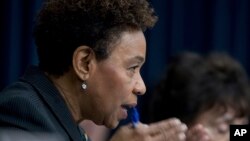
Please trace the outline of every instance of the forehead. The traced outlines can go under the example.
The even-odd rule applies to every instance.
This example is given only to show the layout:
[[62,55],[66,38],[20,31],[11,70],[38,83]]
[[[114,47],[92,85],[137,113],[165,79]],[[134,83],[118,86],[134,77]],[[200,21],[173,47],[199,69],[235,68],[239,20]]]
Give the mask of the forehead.
[[239,112],[237,110],[231,107],[216,106],[208,110],[201,112],[198,117],[198,121],[203,122],[216,123],[220,121],[222,122],[225,121],[227,122],[232,121],[238,119],[244,119],[242,120],[244,123],[245,118],[247,117],[243,115],[241,116],[240,117],[237,113]]
[[135,31],[131,32],[131,31],[129,32],[125,32],[121,34],[121,38],[119,40],[114,46],[109,57],[109,59],[116,59],[124,57],[125,58],[133,58],[140,61],[144,62],[145,58],[146,50],[146,43],[144,35],[142,31]]

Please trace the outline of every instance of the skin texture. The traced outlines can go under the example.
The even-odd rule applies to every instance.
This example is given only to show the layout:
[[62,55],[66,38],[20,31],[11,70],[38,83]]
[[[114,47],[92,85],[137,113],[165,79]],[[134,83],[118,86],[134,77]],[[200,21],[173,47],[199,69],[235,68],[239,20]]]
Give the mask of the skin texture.
[[95,69],[91,73],[89,77],[86,81],[88,85],[88,89],[86,92],[91,96],[89,101],[91,101],[90,106],[95,113],[91,118],[96,124],[103,124],[110,128],[113,128],[117,126],[120,120],[127,118],[127,110],[122,105],[135,106],[137,103],[137,95],[141,95],[145,93],[146,89],[143,81],[140,74],[140,69],[145,60],[146,48],[146,44],[144,36],[142,32],[124,32],[119,43],[115,45],[114,49],[111,54],[106,60],[99,62],[95,64]]

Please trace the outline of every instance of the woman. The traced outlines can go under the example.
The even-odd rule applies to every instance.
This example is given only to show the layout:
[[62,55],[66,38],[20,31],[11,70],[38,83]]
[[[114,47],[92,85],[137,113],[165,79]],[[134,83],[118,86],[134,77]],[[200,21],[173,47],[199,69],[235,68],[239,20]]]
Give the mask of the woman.
[[[36,24],[34,28],[34,36],[37,47],[39,59],[39,65],[30,67],[22,78],[17,82],[11,85],[0,93],[0,126],[2,127],[28,131],[29,132],[46,132],[58,134],[67,141],[89,140],[82,130],[78,128],[78,123],[86,119],[92,120],[95,124],[104,125],[109,128],[115,128],[118,124],[120,120],[127,118],[127,109],[137,106],[137,96],[144,94],[146,90],[145,85],[140,74],[140,69],[145,60],[146,48],[146,42],[143,32],[148,28],[153,27],[157,19],[152,8],[151,8],[146,0],[116,0],[112,1],[108,0],[48,0],[43,6],[36,20]],[[135,129],[130,125],[121,127],[111,139],[111,141],[121,141],[125,140],[136,141],[152,140],[156,141],[179,140],[184,140],[185,136],[186,126],[177,119],[171,119],[149,125],[139,124]]]
[[[212,52],[208,57],[203,57],[197,54],[188,52],[175,56],[171,61],[165,74],[165,78],[161,81],[152,96],[151,111],[151,121],[153,122],[171,117],[177,117],[187,124],[189,128],[187,135],[187,141],[196,141],[199,135],[195,136],[193,134],[193,129],[201,128],[202,125],[205,130],[208,138],[212,141],[229,141],[229,124],[248,124],[250,94],[248,77],[243,67],[235,60],[226,54]],[[171,108],[175,106],[175,109]]]

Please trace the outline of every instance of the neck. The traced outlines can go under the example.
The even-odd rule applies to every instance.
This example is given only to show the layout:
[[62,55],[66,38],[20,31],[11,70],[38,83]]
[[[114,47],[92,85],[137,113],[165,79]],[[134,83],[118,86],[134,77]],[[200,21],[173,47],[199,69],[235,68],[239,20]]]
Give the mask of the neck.
[[[80,84],[76,84],[80,80],[78,80],[69,73],[65,73],[65,74],[59,77],[56,77],[48,74],[47,76],[49,77],[55,86],[56,87],[63,98],[65,102],[71,113],[71,114],[76,122],[78,122],[82,119],[81,115],[80,102],[78,102],[80,98],[78,98],[82,95],[80,92],[80,88]],[[75,87],[78,86],[79,86],[79,87]]]

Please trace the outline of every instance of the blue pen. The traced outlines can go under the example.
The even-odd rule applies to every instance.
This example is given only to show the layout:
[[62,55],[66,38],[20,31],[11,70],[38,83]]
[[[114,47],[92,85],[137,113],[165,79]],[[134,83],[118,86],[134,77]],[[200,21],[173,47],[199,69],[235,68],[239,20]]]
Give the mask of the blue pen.
[[136,127],[139,122],[139,114],[136,108],[134,107],[130,110],[132,110],[131,113],[131,121],[133,125],[134,128],[136,128]]

